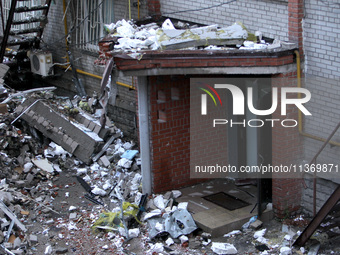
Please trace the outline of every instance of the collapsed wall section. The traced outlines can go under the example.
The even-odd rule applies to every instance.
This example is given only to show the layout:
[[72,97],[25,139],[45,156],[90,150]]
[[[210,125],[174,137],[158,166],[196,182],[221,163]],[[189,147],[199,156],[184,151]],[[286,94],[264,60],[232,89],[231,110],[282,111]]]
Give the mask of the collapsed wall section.
[[67,151],[75,156],[80,160],[87,164],[91,162],[92,155],[98,151],[104,143],[103,139],[99,135],[103,134],[103,130],[100,128],[93,122],[89,120],[87,126],[69,119],[54,110],[46,103],[42,101],[32,99],[28,99],[20,106],[15,110],[19,113],[23,113],[21,117],[24,120],[31,126],[37,129],[45,136],[64,148]]

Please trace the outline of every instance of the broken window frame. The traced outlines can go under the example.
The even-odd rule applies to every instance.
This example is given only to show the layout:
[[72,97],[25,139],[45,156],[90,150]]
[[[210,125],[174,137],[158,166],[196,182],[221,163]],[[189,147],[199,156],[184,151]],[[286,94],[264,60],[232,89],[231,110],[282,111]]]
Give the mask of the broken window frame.
[[111,24],[114,20],[114,0],[76,0],[76,27],[78,27],[75,38],[76,42],[77,48],[84,50],[95,52],[98,52],[99,48],[98,44],[99,40],[105,36],[104,29],[104,24]]

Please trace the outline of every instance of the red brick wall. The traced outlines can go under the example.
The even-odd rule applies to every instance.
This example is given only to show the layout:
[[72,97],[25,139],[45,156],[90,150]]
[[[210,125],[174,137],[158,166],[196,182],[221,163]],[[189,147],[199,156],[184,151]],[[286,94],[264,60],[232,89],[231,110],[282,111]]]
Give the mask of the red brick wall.
[[[166,51],[167,56],[162,56],[164,55],[163,51],[156,51],[154,52],[149,52],[140,60],[119,58],[117,57],[114,59],[118,69],[122,71],[131,70],[151,69],[156,68],[175,68],[198,67],[236,67],[259,66],[279,66],[293,63],[293,57],[292,53],[287,56],[242,56],[232,57],[226,54],[223,58],[203,55],[202,51]],[[200,54],[201,58],[197,58],[199,57],[194,55]]]
[[303,35],[302,20],[304,16],[304,0],[289,0],[288,3],[288,28],[289,40],[298,43],[299,47],[300,53],[302,56],[303,48]]
[[160,8],[161,8],[160,1],[158,0],[147,0],[148,14],[156,19],[161,17],[161,13]]
[[[153,186],[153,192],[160,192],[190,185],[198,182],[198,180],[190,179],[189,165],[190,161],[190,117],[190,79],[183,76],[154,76],[149,77],[150,91],[150,109],[152,164]],[[171,100],[171,87],[179,89],[179,100]],[[157,102],[158,91],[162,91],[165,96],[165,102]],[[163,118],[163,122],[159,122],[159,117]]]
[[[295,214],[299,211],[301,205],[302,185],[301,179],[294,176],[290,176],[286,173],[280,174],[273,174],[272,186],[273,194],[273,207],[275,215],[279,218],[283,218]],[[272,129],[272,164],[275,166],[285,165],[283,166],[290,166],[290,164],[298,164],[303,159],[303,153],[302,140],[297,127],[291,128],[285,128],[279,125]],[[273,77],[272,82],[273,86],[278,87],[296,87],[296,73],[289,73],[285,74],[277,75]],[[298,111],[296,107],[292,105],[288,105],[286,118],[298,120]],[[281,93],[279,92],[278,98],[279,98],[277,110],[273,113],[272,118],[275,119],[283,119],[281,115]]]

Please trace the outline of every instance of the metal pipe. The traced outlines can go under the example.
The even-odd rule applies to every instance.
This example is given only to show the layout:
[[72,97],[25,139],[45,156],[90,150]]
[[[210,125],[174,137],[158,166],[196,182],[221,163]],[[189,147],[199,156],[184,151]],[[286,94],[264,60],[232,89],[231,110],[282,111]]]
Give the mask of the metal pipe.
[[140,0],[137,1],[138,15],[138,21],[140,18]]
[[[67,19],[66,10],[66,0],[63,0],[63,4],[64,20],[64,27],[65,37],[66,51],[68,52],[69,50],[67,36],[66,36],[68,33]],[[71,62],[69,60],[69,57],[67,53],[66,56],[67,62]]]
[[[63,5],[64,17],[64,32],[66,36],[68,32],[67,20],[66,9],[66,0],[63,0]],[[77,69],[76,72],[82,74],[95,78],[102,80],[102,76],[97,75]],[[126,84],[121,82],[117,82],[118,85],[131,89],[135,90],[135,87],[131,85]],[[72,69],[69,64],[61,67],[68,70],[72,70]],[[65,37],[65,41],[67,52],[69,49],[68,44],[67,37]],[[67,62],[70,62],[68,54],[66,54]],[[130,4],[130,0],[129,0],[129,4]],[[130,5],[129,8],[130,10]],[[131,16],[131,14],[129,15]],[[131,17],[129,18],[131,19]]]
[[138,105],[139,127],[140,149],[141,153],[141,157],[142,165],[141,163],[142,179],[142,190],[143,194],[151,194],[152,187],[151,178],[151,168],[150,141],[149,118],[148,119],[149,114],[148,91],[148,84],[147,77],[143,76],[144,77],[138,77]]
[[2,0],[0,0],[1,15],[2,26],[3,34],[5,33],[5,27],[3,26],[5,26],[4,22],[4,18],[3,13],[4,15],[3,9],[3,5]]
[[[101,80],[102,78],[102,76],[97,75],[78,69],[77,70],[78,73],[86,75],[91,77],[96,78]],[[115,82],[119,85],[133,90],[137,89],[133,86],[125,83],[120,82]],[[64,65],[66,66],[60,66],[63,68],[68,70],[72,70],[72,68],[68,65]]]
[[[299,133],[303,136],[316,140],[324,142],[328,141],[327,140],[321,137],[310,134],[303,131],[302,111],[298,110],[298,127]],[[298,50],[295,50],[294,53],[296,54],[297,72],[297,85],[300,89],[302,87],[301,84],[301,62],[300,55]],[[340,143],[338,142],[333,141],[329,140],[328,143],[332,145],[340,147]],[[298,97],[301,98],[301,94],[299,93],[298,92]]]
[[129,20],[131,20],[131,0],[128,0],[129,14]]

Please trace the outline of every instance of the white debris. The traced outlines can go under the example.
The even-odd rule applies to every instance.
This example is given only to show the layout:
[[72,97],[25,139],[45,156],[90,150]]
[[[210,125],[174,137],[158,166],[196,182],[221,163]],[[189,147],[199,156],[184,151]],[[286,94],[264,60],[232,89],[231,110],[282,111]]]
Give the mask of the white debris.
[[101,248],[106,250],[110,247],[108,245],[104,245],[105,246],[101,246],[103,247]]
[[173,24],[170,19],[166,19],[163,23],[162,25],[162,29],[175,29],[174,25]]
[[124,20],[121,20],[119,25],[116,29],[117,33],[118,34],[123,37],[132,37],[135,31],[131,24],[123,19]]
[[203,240],[202,245],[206,246],[210,244],[211,243],[211,239],[206,240],[208,241],[204,241]]
[[163,224],[159,222],[158,221],[155,225],[155,229],[159,232],[163,232],[164,230],[164,224]]
[[62,171],[59,165],[57,164],[53,164],[53,166],[54,170],[58,172],[62,172]]
[[122,236],[126,236],[127,233],[126,232],[125,228],[121,227],[119,227],[118,230],[120,235]]
[[65,197],[69,197],[69,192],[65,192]]
[[237,250],[234,246],[234,245],[227,243],[213,242],[211,247],[212,251],[216,253],[217,254],[237,254]]
[[139,228],[135,228],[133,229],[129,229],[129,232],[128,230],[129,236],[130,238],[134,238],[139,237],[137,236],[141,233],[140,232]]
[[166,246],[172,246],[170,245],[174,244],[174,240],[170,237],[164,242],[168,245]]
[[118,166],[120,166],[124,168],[131,168],[132,163],[133,163],[132,161],[125,158],[121,158],[118,162]]
[[83,181],[90,182],[91,181],[91,177],[88,175],[86,175],[83,179],[85,180]]
[[68,226],[68,230],[78,230],[77,226],[75,225],[77,224],[72,221],[71,221],[69,222],[67,228]]
[[305,248],[304,247],[300,247],[300,250],[303,255],[305,252]]
[[164,210],[165,209],[165,205],[163,196],[161,195],[157,195],[159,196],[156,196],[153,200],[155,206],[161,210]]
[[1,180],[0,183],[0,187],[6,187],[7,186],[6,182],[6,178],[5,178]]
[[230,237],[236,235],[238,235],[242,233],[240,230],[234,230],[222,236],[225,237]]
[[187,210],[188,204],[188,202],[180,202],[177,207],[178,209],[182,209]]
[[145,215],[144,217],[144,221],[148,219],[156,216],[160,216],[162,212],[161,211],[160,209],[156,209],[154,210],[153,210]]
[[99,170],[100,169],[100,165],[96,162],[97,163],[92,164],[90,168],[92,173]]
[[285,235],[284,238],[285,240],[289,241],[293,238],[289,235]]
[[150,250],[147,252],[150,254],[158,253],[162,253],[164,251],[164,247],[162,243],[157,243],[153,245],[152,244]]
[[51,245],[47,245],[49,246],[46,246],[44,253],[45,254],[52,254],[53,250]]
[[267,243],[267,239],[265,238],[264,237],[266,230],[267,229],[264,229],[257,231],[254,233],[254,237],[258,242],[263,243]]
[[111,186],[112,188],[112,185],[108,182],[110,181],[106,181],[104,185],[103,184],[103,189],[106,190],[110,189]]
[[134,145],[134,143],[132,142],[127,142],[123,144],[123,148],[126,150],[130,150]]
[[77,209],[77,207],[75,206],[70,206],[69,209],[69,211],[73,211]]
[[106,194],[106,192],[102,189],[97,186],[95,186],[91,191],[92,193],[96,195],[105,196]]
[[45,158],[43,159],[33,159],[32,161],[36,166],[42,170],[43,170],[49,173],[53,173],[54,171],[53,165]]
[[78,168],[77,171],[77,175],[79,176],[85,174],[87,174],[87,169],[85,168]]
[[186,242],[188,242],[188,240],[189,240],[187,236],[183,235],[179,237],[179,241],[180,240],[182,244]]
[[280,250],[280,255],[290,255],[291,253],[291,248],[287,247],[281,247]]
[[34,165],[30,162],[29,162],[25,164],[24,163],[24,167],[23,171],[26,173],[28,173],[31,169],[33,166]]
[[181,196],[182,195],[181,191],[177,190],[172,190],[172,192],[173,198],[177,198]]

